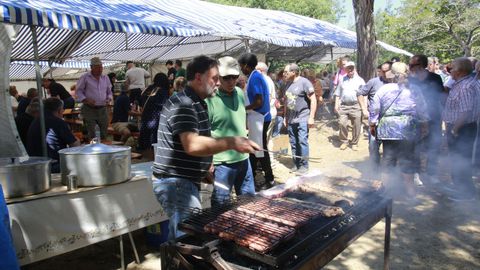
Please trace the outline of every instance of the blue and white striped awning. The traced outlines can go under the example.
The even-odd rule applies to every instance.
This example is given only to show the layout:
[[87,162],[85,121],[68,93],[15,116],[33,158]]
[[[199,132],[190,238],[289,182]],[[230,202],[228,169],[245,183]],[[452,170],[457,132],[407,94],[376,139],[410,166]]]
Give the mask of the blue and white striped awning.
[[163,10],[168,10],[173,13],[179,14],[193,23],[208,28],[218,36],[233,36],[257,40],[281,46],[292,47],[328,46],[352,48],[356,48],[356,36],[341,28],[330,23],[299,15],[288,12],[220,5],[208,2],[193,0],[179,0],[175,1],[161,1]]
[[[32,0],[0,0],[0,21],[9,23],[24,24],[14,42],[11,57],[12,61],[34,60],[31,32],[29,25],[37,25],[38,46],[40,59],[48,62],[62,63],[68,60],[80,62],[96,57],[109,61],[163,62],[172,59],[187,59],[201,54],[218,55],[241,50],[247,40],[261,50],[257,53],[269,53],[269,47],[284,47],[283,54],[288,53],[292,55],[291,59],[321,59],[323,55],[299,58],[301,54],[328,53],[330,47],[352,51],[356,49],[356,33],[326,22],[287,12],[239,7],[227,6],[196,0]],[[409,53],[384,43],[378,42],[380,46],[397,53]]]
[[[35,61],[15,61],[10,64],[9,74],[9,78],[16,80],[35,79]],[[53,69],[62,69],[66,72],[73,69],[80,70],[88,70],[90,67],[90,61],[73,61],[69,60],[61,64],[57,63],[49,63],[45,61],[39,61],[40,71],[43,76],[49,71]],[[121,63],[117,61],[103,61],[103,67],[109,67],[119,63]]]
[[7,23],[39,26],[53,28],[74,30],[97,31],[132,33],[145,33],[166,36],[196,36],[209,34],[210,32],[198,25],[194,25],[180,16],[160,8],[160,1],[144,0],[24,0],[0,0],[0,21]]

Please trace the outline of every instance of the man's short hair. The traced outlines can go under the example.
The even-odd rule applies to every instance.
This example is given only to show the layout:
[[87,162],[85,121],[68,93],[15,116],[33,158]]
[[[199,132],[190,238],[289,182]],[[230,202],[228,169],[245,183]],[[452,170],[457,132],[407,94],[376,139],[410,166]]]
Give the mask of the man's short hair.
[[11,96],[14,96],[18,94],[18,89],[17,91],[16,86],[12,85],[10,85],[9,88],[9,92]]
[[127,67],[129,64],[133,64],[133,61],[127,61],[126,63]]
[[34,98],[27,107],[25,112],[30,115],[32,115],[40,112],[40,102],[38,98]]
[[179,66],[180,67],[182,67],[182,61],[180,60],[175,60],[175,64]]
[[467,74],[468,74],[472,73],[473,70],[471,61],[466,57],[461,57],[453,60],[453,63],[458,71],[461,71]]
[[256,66],[256,69],[262,72],[266,72],[264,73],[268,72],[268,67],[266,63],[262,62],[258,62]]
[[414,58],[415,58],[420,66],[423,68],[427,68],[428,64],[428,57],[426,55],[418,54],[411,57]]
[[289,63],[288,66],[288,70],[289,72],[293,72],[298,76],[300,74],[300,70],[299,66],[295,63]]
[[36,88],[31,88],[27,90],[27,97],[31,99],[37,96],[38,94],[38,92]]
[[47,98],[44,102],[44,108],[46,112],[48,112],[52,113],[56,112],[62,108],[63,108],[63,101],[57,98]]
[[246,53],[242,55],[241,55],[237,62],[241,65],[245,65],[253,70],[255,70],[256,67],[258,63],[258,60],[256,55],[251,53]]
[[172,60],[168,60],[166,63],[166,65],[173,65],[173,61]]
[[400,58],[397,56],[395,56],[391,58],[390,62],[400,62]]
[[211,68],[219,66],[218,65],[218,61],[210,57],[203,55],[194,58],[187,66],[186,73],[186,77],[187,81],[193,81],[195,78],[195,74],[199,73],[203,74],[210,70]]
[[384,65],[388,65],[388,69],[390,70],[393,63],[394,62],[387,61],[385,62],[380,65],[380,70]]

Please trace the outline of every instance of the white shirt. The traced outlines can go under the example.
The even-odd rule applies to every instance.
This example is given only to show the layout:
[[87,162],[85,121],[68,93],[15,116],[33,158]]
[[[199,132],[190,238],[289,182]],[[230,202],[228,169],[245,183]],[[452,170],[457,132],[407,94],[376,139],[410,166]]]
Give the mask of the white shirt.
[[450,76],[449,76],[445,79],[444,86],[445,87],[450,89],[452,88],[454,83],[455,83],[455,80]]
[[275,85],[272,79],[267,75],[262,73],[267,83],[267,86],[269,90],[270,104],[270,113],[273,121],[277,114],[277,110],[275,106],[276,96]]
[[145,78],[151,77],[150,76],[150,75],[147,71],[142,68],[137,67],[133,67],[126,72],[126,77],[129,83],[129,90],[132,89],[136,89],[138,88],[143,90],[145,87]]
[[364,85],[365,85],[365,81],[359,76],[355,74],[352,78],[346,76],[340,81],[339,85],[336,90],[334,95],[339,97],[342,103],[357,103],[357,98],[359,89]]

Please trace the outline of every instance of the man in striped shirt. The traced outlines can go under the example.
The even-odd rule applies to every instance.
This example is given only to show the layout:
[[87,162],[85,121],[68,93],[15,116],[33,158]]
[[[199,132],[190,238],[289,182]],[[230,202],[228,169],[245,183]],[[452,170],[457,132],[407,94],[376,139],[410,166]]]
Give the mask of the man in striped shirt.
[[447,138],[449,149],[452,178],[454,185],[455,193],[448,197],[454,201],[474,200],[476,196],[476,190],[472,180],[472,155],[477,129],[477,122],[479,118],[480,100],[480,86],[477,80],[471,75],[472,71],[472,66],[468,58],[458,58],[453,61],[452,66],[451,75],[455,81],[448,95],[442,117],[447,126]]
[[172,96],[164,105],[160,118],[158,133],[157,151],[153,167],[153,189],[160,203],[170,220],[170,225],[169,239],[174,239],[184,234],[177,230],[178,223],[187,218],[192,208],[201,208],[199,193],[200,183],[207,178],[212,179],[211,174],[213,169],[212,160],[212,155],[228,150],[234,150],[241,153],[252,153],[261,149],[257,144],[241,136],[218,138],[211,138],[211,127],[208,117],[208,110],[204,99],[212,95],[219,84],[218,62],[206,56],[200,56],[195,58],[188,64],[186,77],[188,84],[184,91]]

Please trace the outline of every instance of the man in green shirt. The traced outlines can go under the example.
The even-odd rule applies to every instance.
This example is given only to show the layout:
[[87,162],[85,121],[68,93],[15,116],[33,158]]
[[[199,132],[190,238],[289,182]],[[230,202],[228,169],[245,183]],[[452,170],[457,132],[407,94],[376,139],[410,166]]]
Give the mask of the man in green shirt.
[[[238,136],[247,137],[245,101],[243,92],[240,88],[236,87],[236,83],[239,76],[239,66],[237,61],[231,57],[227,56],[219,59],[219,64],[220,86],[215,96],[206,99],[209,115],[209,120],[211,124],[211,133],[212,137],[217,138],[228,136]],[[242,153],[233,150],[229,150],[213,155],[213,161],[215,169],[214,174],[215,183],[212,198],[212,203],[222,203],[229,198],[233,186],[237,195],[246,194],[255,195],[254,180],[248,154]]]

